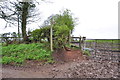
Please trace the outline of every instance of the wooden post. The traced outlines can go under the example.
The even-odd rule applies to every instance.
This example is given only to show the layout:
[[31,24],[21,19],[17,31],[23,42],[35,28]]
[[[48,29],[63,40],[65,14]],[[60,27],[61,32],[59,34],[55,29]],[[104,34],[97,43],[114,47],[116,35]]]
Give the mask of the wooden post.
[[83,37],[83,49],[85,49],[85,43],[86,37]]
[[79,47],[81,51],[81,35],[79,38]]
[[50,30],[50,48],[52,52],[53,50],[53,44],[52,33],[53,35],[52,30],[52,26],[54,25],[51,25]]
[[69,46],[71,42],[71,29],[69,32],[69,40],[68,38],[69,41],[68,42]]
[[[115,40],[112,39],[111,51],[112,50],[114,50],[114,45],[113,41]],[[114,58],[113,53],[110,59],[113,60],[114,60]]]
[[97,49],[97,40],[96,38],[95,50],[95,55],[96,57]]
[[53,50],[53,35],[52,37],[53,33],[53,29],[52,29],[54,22],[55,24],[53,17],[55,15],[52,15],[49,17],[51,21],[49,22],[51,22],[50,31],[50,48],[52,52]]

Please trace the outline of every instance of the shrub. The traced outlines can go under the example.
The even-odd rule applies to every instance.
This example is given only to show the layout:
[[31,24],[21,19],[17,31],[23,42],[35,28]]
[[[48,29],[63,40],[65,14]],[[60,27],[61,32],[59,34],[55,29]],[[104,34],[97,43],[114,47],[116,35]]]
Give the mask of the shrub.
[[69,30],[71,30],[65,25],[61,25],[63,26],[55,26],[54,37],[55,38],[54,41],[54,48],[63,48],[67,42],[67,39],[69,34]]
[[48,26],[46,27],[42,27],[44,28],[37,29],[33,31],[32,32],[32,36],[34,41],[40,41],[41,43],[42,39],[48,38],[47,39],[49,43],[50,30],[50,27]]

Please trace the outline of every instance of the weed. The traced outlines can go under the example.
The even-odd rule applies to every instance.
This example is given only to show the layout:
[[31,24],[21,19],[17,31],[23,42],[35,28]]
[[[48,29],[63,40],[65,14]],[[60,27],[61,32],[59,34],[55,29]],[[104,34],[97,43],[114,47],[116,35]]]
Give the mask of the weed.
[[25,60],[47,60],[48,62],[52,62],[51,56],[52,58],[50,49],[46,48],[44,44],[45,43],[33,43],[31,44],[18,44],[20,45],[16,44],[12,44],[7,46],[3,46],[2,49],[2,61],[0,61],[4,64],[9,64],[14,63],[19,64],[23,64]]
[[90,51],[88,50],[86,50],[82,52],[85,53],[83,54],[90,56],[91,56]]

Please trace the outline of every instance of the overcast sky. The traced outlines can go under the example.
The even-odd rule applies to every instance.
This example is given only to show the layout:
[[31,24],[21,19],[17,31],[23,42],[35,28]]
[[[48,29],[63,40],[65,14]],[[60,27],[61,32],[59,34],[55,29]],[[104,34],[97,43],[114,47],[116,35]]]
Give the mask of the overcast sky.
[[[36,26],[44,21],[48,17],[52,14],[58,14],[60,10],[67,9],[71,10],[72,14],[73,12],[73,17],[77,17],[79,19],[78,23],[79,23],[75,28],[73,34],[75,36],[86,36],[87,38],[98,39],[117,39],[118,37],[118,3],[120,0],[50,0],[54,3],[42,3],[39,7],[41,14],[41,22],[34,24],[28,25],[31,30],[33,29],[40,28],[38,27],[34,27]],[[17,27],[12,27],[4,29],[5,24],[4,20],[0,20],[0,33],[9,32],[17,32]]]

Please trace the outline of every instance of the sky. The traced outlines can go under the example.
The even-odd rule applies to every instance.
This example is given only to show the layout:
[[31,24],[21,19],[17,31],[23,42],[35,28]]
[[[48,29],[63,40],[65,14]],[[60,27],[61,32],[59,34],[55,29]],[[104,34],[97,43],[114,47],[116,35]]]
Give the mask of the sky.
[[[40,24],[45,20],[52,14],[59,14],[61,10],[65,9],[69,9],[73,13],[73,17],[78,18],[78,22],[77,20],[78,25],[76,25],[74,31],[72,35],[77,36],[84,36],[89,39],[118,39],[118,3],[120,0],[48,0],[52,2],[53,3],[46,3],[42,2],[40,6],[39,4],[39,9],[41,13],[41,21],[37,23],[31,24],[26,27],[30,28],[32,30],[36,29],[38,25],[39,24]],[[17,32],[17,27],[12,27],[4,28],[5,24],[5,21],[0,19],[0,33],[11,32]]]

